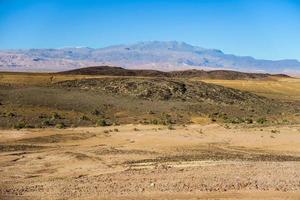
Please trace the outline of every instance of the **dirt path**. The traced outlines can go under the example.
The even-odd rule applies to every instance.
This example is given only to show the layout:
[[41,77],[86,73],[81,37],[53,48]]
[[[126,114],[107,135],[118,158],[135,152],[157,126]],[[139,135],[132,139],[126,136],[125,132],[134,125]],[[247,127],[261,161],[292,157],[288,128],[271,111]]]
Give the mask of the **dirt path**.
[[288,126],[261,128],[225,128],[219,125],[195,125],[175,127],[174,131],[162,126],[127,125],[112,127],[94,128],[23,130],[0,130],[0,199],[254,199],[300,199],[300,126]]

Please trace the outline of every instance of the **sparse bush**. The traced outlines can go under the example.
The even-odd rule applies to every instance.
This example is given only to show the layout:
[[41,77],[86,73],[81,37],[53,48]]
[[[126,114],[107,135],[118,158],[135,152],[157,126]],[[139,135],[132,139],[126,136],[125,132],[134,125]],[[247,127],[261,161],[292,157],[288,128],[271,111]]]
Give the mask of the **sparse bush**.
[[55,127],[59,129],[62,129],[66,127],[64,123],[58,123],[58,125],[57,123]]
[[38,117],[38,118],[43,119],[48,118],[46,114],[40,114]]
[[164,113],[163,113],[161,117],[162,124],[164,125],[175,124],[175,123],[172,119],[171,115]]
[[224,128],[229,129],[230,129],[230,127],[227,123],[226,125],[225,123]]
[[52,119],[54,120],[55,119],[61,119],[61,117],[58,113],[54,112],[52,115]]
[[82,115],[80,118],[80,120],[87,121],[91,120],[85,115]]
[[135,131],[139,131],[139,129],[135,127],[133,130]]
[[153,119],[152,121],[151,119],[151,124],[153,124],[157,125],[159,123],[157,119]]
[[249,118],[245,119],[245,122],[248,124],[252,124],[253,123],[253,119]]
[[47,119],[43,121],[42,124],[44,126],[51,126],[52,125],[51,120]]
[[155,112],[151,110],[148,112],[148,113],[152,115],[153,114],[155,114]]
[[16,117],[16,114],[15,114],[11,112],[9,112],[9,114],[8,112],[6,116],[9,117]]
[[237,117],[233,117],[235,118],[228,118],[225,120],[223,121],[226,123],[238,124],[246,122],[247,124],[249,122],[250,124],[251,120],[252,119],[247,119],[245,120],[241,118]]
[[25,128],[32,129],[30,128],[35,128],[35,126],[28,124],[27,125],[26,123]]
[[260,118],[255,121],[260,124],[265,124],[267,121],[267,119],[263,117],[264,118]]
[[115,128],[114,131],[115,132],[119,132],[119,129]]
[[96,115],[97,116],[101,114],[102,113],[98,110],[96,109],[92,111],[91,114]]
[[[214,122],[216,122],[218,118],[219,119],[223,119],[225,121],[230,120],[227,114],[228,113],[222,113],[224,112],[218,113],[220,112],[214,112],[216,113],[212,113],[208,115],[212,120]],[[227,123],[229,123],[228,121]]]
[[271,130],[271,133],[280,133],[280,131],[278,130]]
[[114,121],[112,125],[117,126],[121,125],[120,124],[118,121]]
[[284,118],[283,123],[288,123],[289,122],[286,118],[285,120]]
[[14,124],[14,128],[20,130],[18,129],[22,129],[26,127],[26,123],[24,122],[21,122],[17,123],[15,126]]
[[146,119],[144,119],[138,122],[145,125],[149,125],[147,124],[152,123],[150,122]]
[[100,126],[110,126],[111,124],[107,121],[105,119],[101,119],[97,121],[97,125]]
[[108,132],[109,134],[109,130],[104,130],[103,132],[107,134]]

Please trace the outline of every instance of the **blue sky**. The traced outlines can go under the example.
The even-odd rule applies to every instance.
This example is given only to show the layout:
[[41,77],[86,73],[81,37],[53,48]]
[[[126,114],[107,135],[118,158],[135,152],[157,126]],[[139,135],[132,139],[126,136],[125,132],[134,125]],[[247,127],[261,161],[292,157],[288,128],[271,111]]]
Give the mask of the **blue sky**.
[[75,46],[104,47],[109,45],[133,43],[140,41],[159,40],[164,41],[177,40],[203,47],[220,49],[227,53],[232,53],[238,55],[250,55],[257,58],[272,59],[283,59],[294,58],[300,60],[300,0],[188,0],[67,0],[0,0],[0,49],[25,48],[57,48],[69,46]]

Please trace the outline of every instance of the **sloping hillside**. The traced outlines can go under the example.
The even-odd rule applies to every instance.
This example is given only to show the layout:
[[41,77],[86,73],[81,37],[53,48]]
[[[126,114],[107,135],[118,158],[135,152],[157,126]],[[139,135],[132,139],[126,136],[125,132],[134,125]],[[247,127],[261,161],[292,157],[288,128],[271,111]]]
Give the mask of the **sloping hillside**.
[[259,104],[261,107],[265,104],[272,104],[272,101],[268,100],[267,98],[261,97],[251,93],[216,85],[198,81],[194,82],[173,79],[151,78],[144,79],[140,78],[104,78],[102,79],[87,79],[64,81],[56,84],[62,87],[73,88],[78,88],[84,90],[99,91],[103,91],[116,96],[120,95],[127,96],[131,96],[148,100],[174,100],[194,102],[201,102],[208,101],[219,104],[222,103],[229,104],[250,105]]

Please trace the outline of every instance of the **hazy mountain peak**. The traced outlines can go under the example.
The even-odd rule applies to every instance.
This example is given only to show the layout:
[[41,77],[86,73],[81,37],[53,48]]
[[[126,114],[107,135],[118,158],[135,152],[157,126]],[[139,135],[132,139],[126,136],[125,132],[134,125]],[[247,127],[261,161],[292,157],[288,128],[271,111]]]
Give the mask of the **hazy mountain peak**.
[[172,41],[148,41],[144,42],[140,42],[129,45],[121,45],[108,47],[105,49],[110,48],[124,48],[128,50],[148,51],[156,50],[173,51],[191,51],[203,49],[204,48],[195,47],[184,42]]
[[224,54],[221,50],[215,49],[207,49],[200,47],[191,45],[184,42],[172,41],[148,41],[127,45],[118,45],[95,49],[87,47],[76,48],[50,49],[38,49],[20,50],[0,51],[0,71],[60,71],[83,67],[101,65],[111,65],[129,68],[154,69],[166,71],[188,69],[225,69],[249,72],[287,73],[292,75],[296,74],[300,74],[300,62],[296,60],[281,60],[277,61],[265,60],[259,60],[249,56],[237,56],[228,54]]

